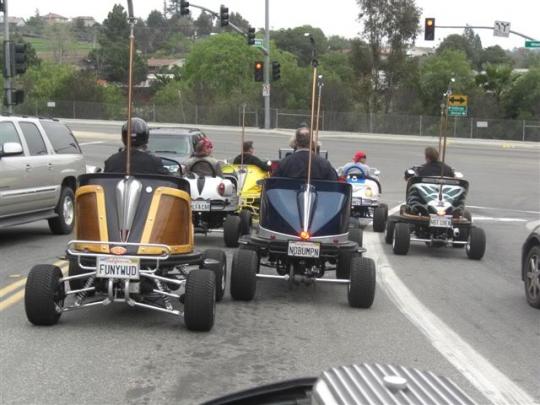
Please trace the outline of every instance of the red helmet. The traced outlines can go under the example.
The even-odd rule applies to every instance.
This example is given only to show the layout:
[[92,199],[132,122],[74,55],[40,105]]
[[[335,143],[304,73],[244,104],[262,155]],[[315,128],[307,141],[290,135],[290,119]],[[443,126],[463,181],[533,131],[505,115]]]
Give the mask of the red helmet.
[[357,151],[353,157],[353,161],[355,162],[359,162],[362,159],[367,157],[366,153],[362,151]]

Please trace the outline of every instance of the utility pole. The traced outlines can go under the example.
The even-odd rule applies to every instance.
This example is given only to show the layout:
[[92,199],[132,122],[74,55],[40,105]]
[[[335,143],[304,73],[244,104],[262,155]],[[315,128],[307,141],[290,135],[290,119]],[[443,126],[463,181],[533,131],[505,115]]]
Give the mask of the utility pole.
[[266,89],[264,93],[264,108],[265,112],[264,129],[270,129],[270,119],[271,121],[270,112],[270,67],[270,42],[269,19],[269,0],[265,0],[265,46],[266,50],[265,54],[264,73],[264,85]]
[[11,70],[9,31],[8,4],[8,0],[3,0],[4,22],[4,66],[4,93],[7,106],[7,110],[8,114],[12,114],[12,103],[11,78],[13,74]]

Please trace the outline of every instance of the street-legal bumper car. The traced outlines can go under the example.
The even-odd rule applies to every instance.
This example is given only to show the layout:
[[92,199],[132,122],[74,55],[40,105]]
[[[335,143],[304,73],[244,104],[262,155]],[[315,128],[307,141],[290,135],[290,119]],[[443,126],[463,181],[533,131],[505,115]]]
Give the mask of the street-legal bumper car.
[[[69,261],[69,273],[66,277],[57,266],[37,265],[31,270],[26,284],[25,303],[26,313],[30,322],[37,325],[51,325],[56,323],[63,312],[95,306],[104,306],[114,302],[122,302],[134,307],[140,307],[170,314],[183,319],[188,330],[208,331],[214,324],[215,302],[224,296],[226,273],[226,259],[223,251],[214,249],[201,252],[194,249],[189,188],[188,182],[178,177],[155,175],[126,176],[119,174],[87,174],[79,177],[80,186],[76,193],[76,239],[68,243],[66,256]],[[174,308],[173,301],[184,302],[183,311]]]
[[[369,173],[365,173],[362,167],[355,165],[346,169],[342,174],[342,179],[352,185],[352,199],[351,220],[357,221],[362,218],[372,218],[373,222],[373,228],[375,232],[384,232],[388,215],[388,206],[380,201],[380,195],[382,192],[381,184],[378,178],[374,177]],[[372,169],[375,173],[379,173],[376,169]]]
[[398,255],[407,255],[411,241],[424,242],[427,246],[434,247],[452,246],[457,248],[465,246],[467,255],[470,259],[479,260],[484,256],[486,245],[486,238],[483,229],[473,225],[470,213],[465,208],[465,201],[469,186],[469,183],[465,180],[457,178],[418,176],[413,176],[408,179],[406,194],[406,204],[402,206],[398,215],[390,216],[387,223],[385,238],[386,243],[393,244],[393,252]]
[[[238,179],[240,202],[239,201],[240,211],[239,213],[244,223],[248,224],[251,229],[251,219],[258,220],[259,216],[261,189],[260,181],[269,177],[269,172],[263,170],[257,166],[253,165],[248,165],[230,164],[223,167],[222,169],[224,173],[233,175],[236,174]],[[245,235],[250,232],[244,232]]]
[[[218,176],[216,170],[212,164],[205,160],[201,160],[192,165],[190,173],[185,176],[190,185],[192,202],[193,222],[196,233],[206,234],[210,231],[222,228],[224,241],[227,247],[237,247],[240,236],[249,232],[251,220],[249,213],[238,216],[239,201],[238,190],[238,179],[236,173],[230,173]],[[212,174],[210,176],[197,174],[197,165],[206,166]]]
[[[257,278],[286,280],[291,285],[302,283],[307,285],[317,282],[346,284],[348,288],[348,302],[352,307],[369,308],[374,300],[376,275],[374,261],[361,255],[366,251],[361,246],[361,229],[348,229],[351,200],[351,186],[345,183],[325,181],[312,181],[309,186],[301,179],[274,178],[264,180],[261,201],[260,220],[257,233],[240,238],[240,248],[235,252],[232,264],[230,289],[233,299],[251,301],[255,295]],[[261,266],[275,269],[277,275],[264,274],[259,271]],[[326,271],[336,271],[335,279],[323,278]]]

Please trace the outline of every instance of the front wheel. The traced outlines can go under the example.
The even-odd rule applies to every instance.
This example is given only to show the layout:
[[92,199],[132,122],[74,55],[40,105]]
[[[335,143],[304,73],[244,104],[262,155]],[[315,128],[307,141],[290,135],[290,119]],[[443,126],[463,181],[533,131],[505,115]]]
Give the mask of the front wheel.
[[73,190],[69,187],[63,187],[61,190],[59,201],[55,211],[58,215],[57,217],[48,219],[49,227],[52,233],[61,235],[62,234],[68,234],[72,232],[75,220],[75,200]]
[[246,235],[250,234],[253,221],[251,211],[250,211],[246,209],[242,209],[240,212],[239,216],[241,221],[241,235]]
[[61,316],[65,295],[64,283],[59,281],[63,276],[59,267],[52,265],[36,265],[31,270],[27,279],[25,289],[25,310],[28,320],[35,325],[47,326],[56,324]]
[[524,284],[527,301],[532,307],[540,309],[540,246],[533,246],[529,251],[523,264],[524,268],[523,270],[525,281],[524,279]]
[[387,221],[386,225],[385,240],[386,244],[393,244],[394,236],[395,222],[391,221]]
[[254,297],[256,289],[256,275],[258,271],[259,261],[258,256],[256,251],[247,249],[240,249],[234,252],[231,270],[230,292],[233,300],[251,301]]
[[197,331],[208,331],[212,329],[214,323],[215,315],[216,292],[215,289],[215,274],[210,270],[200,269],[189,272],[187,279],[185,288],[184,307],[184,322],[188,330]]
[[470,229],[469,234],[468,240],[466,246],[466,252],[468,257],[473,260],[480,260],[484,256],[486,247],[486,238],[484,230],[480,228],[474,227]]
[[348,289],[348,301],[350,306],[356,308],[370,308],[374,300],[376,285],[376,275],[375,264],[372,259],[358,256],[354,256],[351,262],[351,268],[350,281]]
[[241,220],[239,216],[235,215],[228,215],[225,220],[223,226],[224,234],[223,232],[225,245],[228,247],[238,247],[238,240],[241,235]]
[[376,232],[384,232],[385,228],[385,226],[388,214],[388,208],[386,204],[380,204],[379,206],[374,209],[373,216],[373,230]]
[[[219,249],[208,249],[203,252],[203,263],[200,267],[213,271],[215,275],[216,293],[216,301],[218,302],[222,300],[225,293],[226,288],[227,268],[227,262],[225,252]],[[218,263],[204,263],[205,258]]]
[[397,222],[395,225],[393,243],[393,250],[394,254],[399,255],[407,255],[410,245],[410,235],[409,224]]

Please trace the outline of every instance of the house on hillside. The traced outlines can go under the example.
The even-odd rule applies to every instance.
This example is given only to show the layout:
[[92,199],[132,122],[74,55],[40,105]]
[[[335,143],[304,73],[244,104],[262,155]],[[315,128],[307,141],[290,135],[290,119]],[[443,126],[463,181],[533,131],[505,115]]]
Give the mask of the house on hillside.
[[149,58],[147,62],[148,70],[149,73],[157,73],[162,72],[165,70],[170,70],[175,67],[183,67],[185,60],[184,58],[177,59],[163,58]]
[[94,26],[97,22],[93,17],[89,16],[79,16],[72,19],[73,23],[74,22],[77,20],[79,20],[83,22],[84,27],[90,27]]
[[52,13],[48,13],[50,14],[45,15],[42,17],[47,24],[64,23],[68,23],[69,19],[58,14]]
[[[9,25],[10,29],[21,28],[25,26],[25,22],[23,18],[17,17],[11,16],[13,17],[8,17]],[[4,15],[0,16],[0,26],[2,31],[4,30]]]

